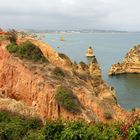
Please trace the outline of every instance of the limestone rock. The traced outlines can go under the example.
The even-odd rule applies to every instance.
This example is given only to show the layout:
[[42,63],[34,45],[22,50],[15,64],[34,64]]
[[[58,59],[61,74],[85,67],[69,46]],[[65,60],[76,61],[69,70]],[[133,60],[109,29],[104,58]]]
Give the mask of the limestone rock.
[[108,74],[111,75],[121,74],[126,73],[140,73],[140,45],[136,45],[138,46],[133,46],[135,47],[131,49],[126,55],[124,59],[121,63],[119,63],[112,65],[110,69]]
[[93,50],[91,46],[90,46],[87,51],[86,54],[87,57],[94,57],[95,56]]

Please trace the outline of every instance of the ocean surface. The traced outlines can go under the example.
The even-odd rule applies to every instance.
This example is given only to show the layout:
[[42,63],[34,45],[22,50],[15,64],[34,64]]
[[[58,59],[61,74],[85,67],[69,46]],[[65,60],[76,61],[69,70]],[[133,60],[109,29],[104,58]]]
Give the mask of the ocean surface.
[[[64,53],[69,56],[72,60],[78,62],[82,61],[87,62],[87,60],[85,56],[85,53],[88,47],[91,46],[93,47],[95,54],[101,69],[102,69],[103,78],[107,83],[115,88],[117,94],[117,98],[120,105],[126,109],[131,109],[136,107],[140,107],[140,74],[125,74],[111,77],[107,74],[112,64],[116,63],[122,60],[127,52],[135,45],[140,43],[140,34],[138,33],[80,33],[74,34],[46,34],[45,41],[51,45],[55,50],[59,52]],[[64,36],[65,41],[64,42],[60,41],[61,36]]]

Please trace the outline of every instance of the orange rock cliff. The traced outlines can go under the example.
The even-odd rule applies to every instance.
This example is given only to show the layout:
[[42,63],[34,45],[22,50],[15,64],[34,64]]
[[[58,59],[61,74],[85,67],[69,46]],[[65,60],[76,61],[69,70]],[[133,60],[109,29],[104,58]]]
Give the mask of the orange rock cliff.
[[[82,62],[78,64],[74,64],[69,60],[62,57],[53,49],[47,44],[41,41],[29,38],[24,38],[26,39],[19,40],[18,43],[25,42],[23,41],[29,40],[38,47],[49,61],[49,63],[45,64],[32,63],[32,62],[24,59],[20,59],[7,51],[6,46],[10,43],[7,41],[2,41],[0,48],[0,109],[7,110],[25,115],[34,116],[40,117],[43,121],[47,118],[52,120],[56,119],[77,120],[82,119],[88,122],[102,121],[104,122],[108,120],[108,115],[110,120],[125,120],[128,114],[118,105],[115,94],[115,91],[102,80],[101,71],[95,58],[89,65]],[[55,98],[56,89],[61,85],[67,87],[72,90],[73,93],[79,101],[80,105],[80,112],[71,112],[59,104]],[[56,67],[60,67],[64,74],[64,76],[60,78],[53,75],[52,73]]]

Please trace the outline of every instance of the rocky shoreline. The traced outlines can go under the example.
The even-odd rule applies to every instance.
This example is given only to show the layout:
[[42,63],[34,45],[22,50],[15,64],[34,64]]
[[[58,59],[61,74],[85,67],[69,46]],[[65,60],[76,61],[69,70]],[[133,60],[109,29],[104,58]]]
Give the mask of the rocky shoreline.
[[134,46],[126,55],[122,62],[115,64],[112,65],[108,73],[108,75],[115,75],[129,73],[133,74],[138,73],[140,73],[140,45],[136,45],[138,46]]

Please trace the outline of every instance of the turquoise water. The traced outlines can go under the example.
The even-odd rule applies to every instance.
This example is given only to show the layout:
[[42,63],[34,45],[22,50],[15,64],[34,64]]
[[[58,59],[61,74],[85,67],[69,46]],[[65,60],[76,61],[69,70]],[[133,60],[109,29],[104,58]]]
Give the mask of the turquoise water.
[[[124,34],[118,33],[97,33],[91,34],[85,33],[87,34],[47,34],[45,40],[47,42],[55,49],[59,52],[67,54],[73,61],[78,61],[76,62],[83,61],[87,62],[85,55],[85,53],[89,45],[93,46],[94,51],[97,59],[102,70],[103,77],[106,82],[115,88],[117,95],[118,101],[121,106],[127,109],[130,109],[136,107],[140,107],[140,74],[128,74],[110,77],[107,74],[108,71],[111,65],[112,64],[116,63],[122,60],[126,53],[127,52],[135,45],[140,43],[140,34],[136,33],[122,33]],[[65,40],[64,42],[61,42],[60,39],[61,36],[64,36]],[[59,46],[61,48],[56,48]]]

